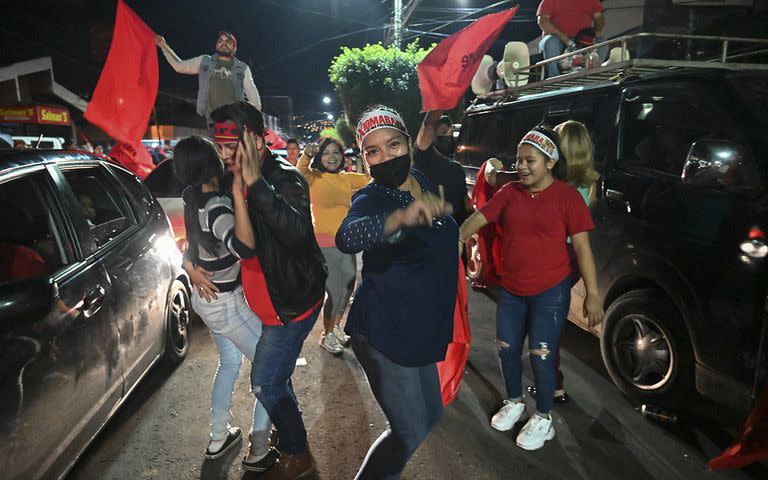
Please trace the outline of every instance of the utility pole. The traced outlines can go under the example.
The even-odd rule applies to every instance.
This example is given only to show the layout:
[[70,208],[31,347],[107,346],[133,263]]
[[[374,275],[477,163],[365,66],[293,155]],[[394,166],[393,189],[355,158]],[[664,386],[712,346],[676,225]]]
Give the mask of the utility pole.
[[397,48],[401,48],[403,23],[402,18],[403,9],[402,0],[394,0],[394,14],[393,29],[394,27],[393,43]]

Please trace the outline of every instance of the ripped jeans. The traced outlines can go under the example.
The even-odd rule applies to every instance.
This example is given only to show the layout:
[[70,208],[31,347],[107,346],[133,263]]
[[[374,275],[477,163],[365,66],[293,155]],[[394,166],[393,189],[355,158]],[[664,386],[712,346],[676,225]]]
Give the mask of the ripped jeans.
[[537,411],[541,414],[548,414],[552,408],[554,391],[556,384],[555,361],[563,327],[566,321],[570,304],[572,280],[569,276],[555,286],[539,294],[530,296],[517,296],[504,289],[500,291],[497,306],[497,344],[508,398],[513,399],[522,398],[522,351],[524,340],[528,336],[529,355],[533,369],[537,391],[536,400]]

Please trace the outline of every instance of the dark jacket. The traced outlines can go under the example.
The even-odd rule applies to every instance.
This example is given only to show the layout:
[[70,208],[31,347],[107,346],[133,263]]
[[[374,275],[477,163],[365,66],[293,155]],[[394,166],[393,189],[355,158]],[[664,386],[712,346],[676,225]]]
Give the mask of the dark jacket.
[[324,298],[325,284],[328,273],[324,258],[316,241],[312,224],[308,185],[299,171],[286,161],[269,152],[262,166],[262,177],[247,189],[248,210],[255,237],[255,252],[263,271],[272,304],[281,321],[286,324],[307,311]]
[[[393,362],[406,367],[416,367],[444,360],[448,345],[453,339],[454,312],[458,283],[458,226],[451,216],[440,217],[429,227],[418,227],[403,229],[391,235],[384,234],[384,227],[387,216],[397,209],[405,207],[414,200],[410,193],[372,183],[354,193],[351,209],[336,234],[336,243],[339,250],[345,253],[363,252],[362,281],[348,315],[345,331],[350,335],[366,336],[368,343]],[[424,176],[415,169],[411,173],[420,183],[423,191],[432,190]]]

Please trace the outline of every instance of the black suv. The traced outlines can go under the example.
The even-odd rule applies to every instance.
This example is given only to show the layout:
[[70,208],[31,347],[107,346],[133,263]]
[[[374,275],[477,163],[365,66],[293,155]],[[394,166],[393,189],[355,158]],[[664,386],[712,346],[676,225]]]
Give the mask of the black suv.
[[617,76],[600,72],[590,80],[588,72],[557,88],[532,88],[529,94],[491,96],[476,102],[466,112],[460,132],[456,157],[472,180],[488,157],[498,157],[512,167],[517,145],[523,134],[541,121],[553,125],[571,119],[585,123],[593,135],[595,167],[602,175],[598,182],[598,199],[590,206],[596,226],[591,238],[606,315],[603,325],[590,329],[579,311],[584,294],[581,282],[575,288],[570,320],[599,336],[604,362],[615,384],[634,400],[678,407],[695,389],[721,404],[747,411],[766,382],[768,283],[766,278],[768,247],[768,66],[749,67],[712,63],[691,68],[664,68],[635,72],[630,69]]
[[90,155],[58,151],[0,151],[0,393],[0,468],[3,478],[58,478],[64,474],[153,364],[164,357],[172,364],[182,361],[188,350],[189,289],[187,279],[180,268],[181,258],[165,214],[141,181],[129,171]]

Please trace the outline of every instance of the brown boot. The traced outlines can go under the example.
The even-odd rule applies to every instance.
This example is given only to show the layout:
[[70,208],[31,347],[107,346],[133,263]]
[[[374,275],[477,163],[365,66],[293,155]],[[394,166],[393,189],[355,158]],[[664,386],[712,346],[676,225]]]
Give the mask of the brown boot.
[[272,467],[263,474],[262,478],[265,480],[294,480],[303,478],[314,473],[315,469],[313,459],[310,452],[300,454],[292,455],[281,453],[278,459]]

